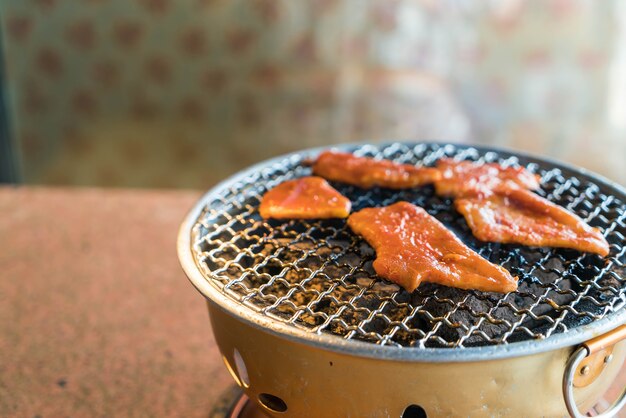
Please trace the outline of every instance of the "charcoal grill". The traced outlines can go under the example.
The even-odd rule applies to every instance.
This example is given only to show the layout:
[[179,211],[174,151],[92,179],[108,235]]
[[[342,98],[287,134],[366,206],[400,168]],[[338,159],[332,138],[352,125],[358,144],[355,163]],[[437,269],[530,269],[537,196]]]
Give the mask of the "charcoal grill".
[[[451,199],[438,197],[431,186],[404,190],[364,189],[336,182],[332,185],[353,202],[353,212],[365,207],[384,206],[403,199],[423,207],[484,257],[506,268],[520,278],[518,291],[504,295],[455,289],[424,283],[412,294],[376,276],[371,264],[376,255],[369,245],[350,231],[344,220],[262,220],[257,208],[264,193],[281,182],[311,174],[305,162],[323,150],[317,149],[290,154],[258,164],[221,183],[205,195],[187,216],[180,229],[178,248],[181,264],[193,284],[207,299],[214,333],[226,365],[235,380],[270,416],[311,417],[524,416],[578,416],[592,406],[616,377],[626,354],[626,245],[626,192],[621,187],[587,171],[540,158],[495,149],[440,143],[349,144],[336,148],[358,155],[432,167],[442,157],[523,166],[541,176],[543,188],[537,193],[579,215],[591,225],[602,230],[611,248],[607,258],[566,249],[536,248],[480,242],[473,237],[463,218],[454,210]],[[624,395],[614,408],[624,406]]]

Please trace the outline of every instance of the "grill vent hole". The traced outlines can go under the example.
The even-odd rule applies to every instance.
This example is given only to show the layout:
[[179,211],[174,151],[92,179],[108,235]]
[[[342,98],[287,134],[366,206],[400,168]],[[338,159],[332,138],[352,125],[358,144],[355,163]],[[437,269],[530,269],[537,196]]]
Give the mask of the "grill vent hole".
[[244,388],[249,388],[250,384],[249,378],[246,366],[242,357],[237,349],[234,349],[234,359],[238,374],[241,383]]
[[227,369],[237,384],[237,385],[242,386],[241,382],[239,378],[235,372],[227,358],[224,356],[222,356],[223,361]]
[[287,411],[287,406],[285,402],[280,398],[276,396],[266,393],[261,393],[258,397],[259,402],[267,409],[272,412],[277,412],[281,413]]
[[423,408],[417,405],[413,404],[414,405],[409,405],[404,411],[401,417],[402,418],[427,418],[427,414]]

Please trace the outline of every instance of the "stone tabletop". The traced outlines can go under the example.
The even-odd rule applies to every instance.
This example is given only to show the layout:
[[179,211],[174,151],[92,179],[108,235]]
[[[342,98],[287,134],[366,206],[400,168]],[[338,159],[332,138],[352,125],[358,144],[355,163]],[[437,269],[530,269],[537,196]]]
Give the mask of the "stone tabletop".
[[200,193],[196,192],[68,189],[0,188],[0,372],[0,417],[30,417],[206,417],[219,396],[232,381],[222,363],[212,336],[204,301],[186,279],[178,263],[175,246],[178,225]]
[[[220,395],[232,382],[222,363],[212,335],[203,299],[187,281],[178,264],[175,246],[178,224],[201,193],[193,191],[163,191],[0,187],[0,417],[200,417],[207,418]],[[609,396],[616,396],[618,390],[626,384],[626,372],[622,375]]]

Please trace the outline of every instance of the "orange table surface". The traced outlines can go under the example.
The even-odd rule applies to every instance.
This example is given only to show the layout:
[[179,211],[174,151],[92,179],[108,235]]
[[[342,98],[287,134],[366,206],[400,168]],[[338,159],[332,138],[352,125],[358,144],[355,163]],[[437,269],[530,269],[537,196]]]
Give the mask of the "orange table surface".
[[[178,263],[175,246],[178,227],[186,212],[201,195],[195,191],[159,191],[100,189],[65,189],[18,187],[0,187],[0,417],[7,417],[207,417],[216,401],[232,381],[222,363],[212,335],[203,299],[186,279]],[[626,368],[622,374],[607,397],[613,399],[626,383]]]

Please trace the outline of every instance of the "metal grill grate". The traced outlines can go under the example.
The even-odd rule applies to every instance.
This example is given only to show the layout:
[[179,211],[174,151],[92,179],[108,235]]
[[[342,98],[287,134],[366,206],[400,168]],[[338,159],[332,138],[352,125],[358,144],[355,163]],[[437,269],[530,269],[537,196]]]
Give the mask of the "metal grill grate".
[[227,297],[238,301],[260,314],[314,333],[330,333],[347,340],[359,340],[381,345],[424,347],[463,347],[504,344],[531,339],[541,339],[602,318],[626,306],[626,237],[626,198],[620,190],[594,180],[591,176],[535,159],[519,157],[508,153],[444,144],[400,144],[345,147],[357,155],[391,159],[401,163],[432,165],[441,157],[525,166],[542,177],[542,189],[539,194],[576,213],[593,226],[601,229],[610,244],[611,254],[606,258],[565,249],[535,248],[479,242],[472,235],[464,220],[453,208],[451,200],[436,196],[432,187],[396,191],[379,188],[365,190],[339,183],[332,184],[352,201],[354,211],[367,207],[384,206],[403,199],[421,206],[451,229],[468,245],[490,261],[503,266],[520,278],[518,291],[504,295],[454,289],[425,283],[412,294],[376,276],[371,265],[376,255],[369,245],[350,231],[344,220],[291,221],[263,221],[257,211],[261,196],[269,189],[284,181],[310,174],[310,169],[301,165],[304,155],[293,155],[263,166],[246,177],[212,194],[192,231],[192,251],[197,264],[207,280]]

